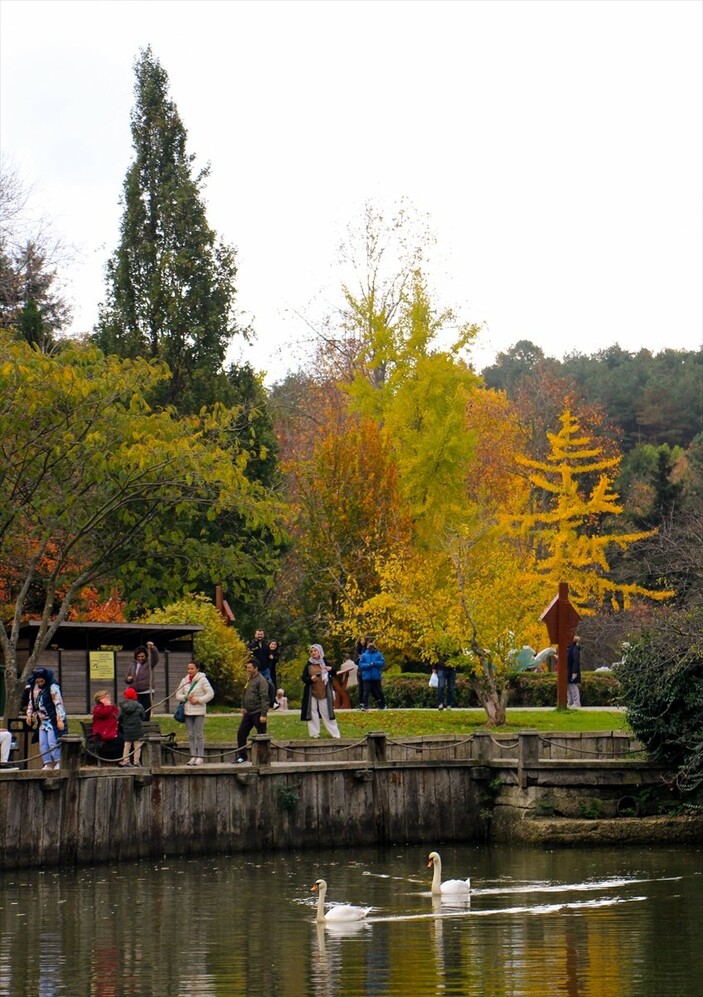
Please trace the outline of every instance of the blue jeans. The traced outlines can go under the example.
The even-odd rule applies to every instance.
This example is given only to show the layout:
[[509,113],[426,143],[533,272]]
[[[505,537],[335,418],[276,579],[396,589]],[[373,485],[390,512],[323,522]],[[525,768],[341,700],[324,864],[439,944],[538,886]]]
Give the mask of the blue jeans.
[[438,699],[439,705],[443,705],[452,708],[453,704],[456,677],[454,670],[438,669]]
[[42,723],[39,729],[39,743],[44,765],[59,762],[61,754],[61,749],[57,739],[55,730],[50,723]]

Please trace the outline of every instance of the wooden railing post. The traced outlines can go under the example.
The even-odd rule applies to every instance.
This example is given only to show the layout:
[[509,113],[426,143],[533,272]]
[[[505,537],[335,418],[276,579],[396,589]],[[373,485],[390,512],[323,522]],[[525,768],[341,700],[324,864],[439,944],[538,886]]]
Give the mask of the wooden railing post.
[[372,765],[385,763],[387,759],[387,737],[385,732],[369,732],[367,735],[367,755],[369,763]]
[[271,763],[271,739],[270,735],[264,734],[265,735],[257,734],[252,739],[252,765],[262,767],[269,767]]
[[59,743],[61,751],[61,768],[66,770],[69,775],[77,775],[80,765],[83,740],[80,735],[72,735],[68,734],[60,739]]
[[527,784],[527,768],[536,766],[539,760],[539,735],[537,731],[526,731],[518,733],[518,781],[521,788],[526,788]]
[[160,772],[162,767],[162,742],[163,738],[161,734],[153,733],[147,733],[142,737],[143,742],[141,756],[142,766],[149,768],[154,772]]
[[488,731],[478,731],[473,734],[474,748],[472,756],[475,760],[482,762],[487,762],[491,760],[493,755],[493,747],[492,734]]

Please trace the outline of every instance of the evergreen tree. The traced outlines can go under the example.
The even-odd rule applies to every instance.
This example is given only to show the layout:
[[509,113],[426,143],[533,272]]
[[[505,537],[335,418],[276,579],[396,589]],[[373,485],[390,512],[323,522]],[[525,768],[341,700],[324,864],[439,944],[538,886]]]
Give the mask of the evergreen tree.
[[220,242],[207,222],[202,190],[208,171],[193,174],[194,157],[186,152],[187,133],[169,93],[168,76],[148,47],[136,60],[135,105],[130,119],[135,157],[125,177],[120,244],[106,267],[107,294],[94,339],[105,352],[133,358],[138,356],[165,361],[172,374],[171,382],[156,387],[151,400],[164,404],[173,404],[180,412],[190,412],[221,398],[226,382],[223,367],[226,350],[237,329],[234,316],[236,266],[234,249]]

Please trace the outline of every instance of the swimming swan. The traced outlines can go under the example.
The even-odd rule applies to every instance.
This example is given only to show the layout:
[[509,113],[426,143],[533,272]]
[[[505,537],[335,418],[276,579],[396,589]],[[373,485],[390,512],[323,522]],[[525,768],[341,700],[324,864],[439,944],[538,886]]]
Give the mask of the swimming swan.
[[347,922],[364,920],[373,907],[361,907],[350,905],[340,905],[332,906],[325,914],[325,900],[327,889],[327,884],[325,880],[319,879],[312,885],[311,890],[318,892],[317,913],[316,922]]
[[428,867],[434,866],[434,870],[431,891],[433,895],[452,894],[469,894],[471,888],[470,879],[462,880],[454,879],[441,882],[441,859],[439,854],[435,850],[429,854]]

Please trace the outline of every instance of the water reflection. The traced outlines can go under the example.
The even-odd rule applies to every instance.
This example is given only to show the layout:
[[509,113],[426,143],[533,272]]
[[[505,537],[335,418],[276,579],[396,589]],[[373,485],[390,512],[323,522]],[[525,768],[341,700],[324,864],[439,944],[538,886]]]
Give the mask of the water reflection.
[[[474,889],[470,899],[432,897],[423,871],[427,852],[417,847],[268,856],[238,856],[104,867],[67,872],[34,870],[0,877],[0,997],[82,997],[230,997],[356,997],[377,994],[387,997],[423,997],[565,995],[572,997],[644,997],[654,993],[698,994],[703,965],[700,929],[703,887],[699,850],[548,852],[535,850],[443,846],[453,867],[470,870]],[[322,876],[334,883],[336,897],[374,908],[367,922],[317,924],[309,883]]]

